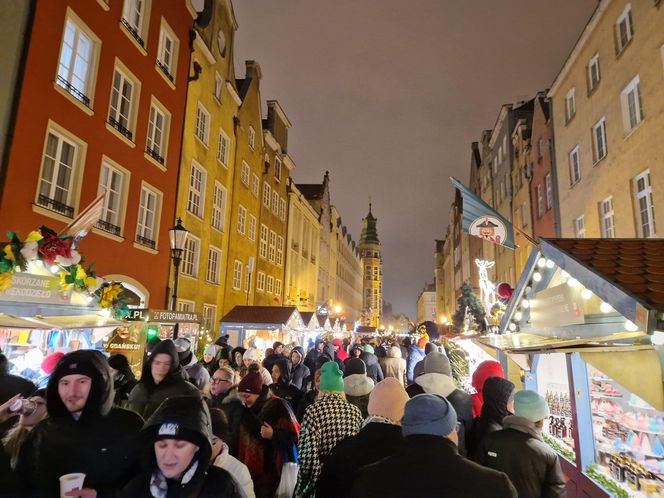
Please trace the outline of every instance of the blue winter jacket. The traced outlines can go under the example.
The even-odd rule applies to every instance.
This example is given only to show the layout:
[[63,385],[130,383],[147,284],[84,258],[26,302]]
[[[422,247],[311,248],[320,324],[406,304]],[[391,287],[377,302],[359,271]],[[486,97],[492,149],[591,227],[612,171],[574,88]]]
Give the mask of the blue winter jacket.
[[415,345],[411,345],[408,349],[407,368],[407,381],[410,385],[414,380],[414,369],[416,364],[420,361],[424,359],[425,355],[425,351],[419,348]]

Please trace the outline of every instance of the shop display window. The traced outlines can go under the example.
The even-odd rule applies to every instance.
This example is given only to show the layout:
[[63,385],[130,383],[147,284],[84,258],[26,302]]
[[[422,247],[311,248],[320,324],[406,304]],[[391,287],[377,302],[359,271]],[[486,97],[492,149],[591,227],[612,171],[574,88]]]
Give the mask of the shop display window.
[[574,420],[572,413],[567,365],[565,354],[558,353],[556,354],[545,354],[540,357],[537,369],[537,385],[538,391],[546,400],[549,406],[550,414],[544,424],[543,435],[544,440],[560,454],[572,463],[575,463]]
[[590,385],[591,407],[597,467],[600,472],[611,478],[636,498],[664,498],[664,412],[660,412],[597,369],[588,364],[588,374]]

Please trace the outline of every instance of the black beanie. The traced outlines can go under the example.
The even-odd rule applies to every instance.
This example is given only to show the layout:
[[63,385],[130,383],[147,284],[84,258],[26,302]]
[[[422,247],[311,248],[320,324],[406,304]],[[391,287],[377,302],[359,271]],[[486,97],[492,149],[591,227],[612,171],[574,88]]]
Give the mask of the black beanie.
[[64,355],[59,361],[50,377],[49,381],[57,384],[60,379],[68,375],[78,374],[87,376],[94,380],[102,377],[101,373],[95,363],[90,356],[87,351],[81,350]]
[[366,375],[366,366],[363,360],[359,358],[350,358],[346,363],[344,373],[344,378],[350,375],[357,374]]
[[108,362],[111,367],[112,368],[119,371],[123,371],[129,367],[129,363],[127,358],[125,355],[118,353],[112,355],[108,358]]

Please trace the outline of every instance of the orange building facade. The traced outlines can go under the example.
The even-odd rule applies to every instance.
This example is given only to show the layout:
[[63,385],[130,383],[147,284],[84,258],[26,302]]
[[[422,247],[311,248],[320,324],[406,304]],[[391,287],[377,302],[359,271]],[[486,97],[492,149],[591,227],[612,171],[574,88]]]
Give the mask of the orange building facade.
[[190,57],[189,36],[196,14],[189,0],[166,2],[155,0],[56,0],[36,3],[16,109],[13,138],[4,165],[5,174],[0,185],[0,231],[15,230],[21,237],[42,224],[60,232],[105,189],[107,193],[100,221],[80,243],[80,249],[100,276],[120,281],[138,296],[141,305],[159,308],[167,305],[168,278],[170,261],[168,230],[174,223],[174,209]]

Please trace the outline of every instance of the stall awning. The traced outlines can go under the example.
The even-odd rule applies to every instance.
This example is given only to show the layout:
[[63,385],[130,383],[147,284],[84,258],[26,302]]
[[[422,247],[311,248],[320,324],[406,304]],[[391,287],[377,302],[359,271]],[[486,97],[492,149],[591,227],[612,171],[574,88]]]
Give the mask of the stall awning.
[[285,325],[292,329],[302,330],[306,327],[299,312],[295,306],[236,306],[220,320],[222,328],[227,328],[230,326],[240,326],[246,328],[257,328],[261,329],[280,328]]
[[61,330],[84,329],[102,327],[115,327],[125,325],[125,323],[111,318],[107,318],[97,314],[92,314],[53,316],[19,317],[3,313],[0,313],[0,327],[8,328],[29,329],[40,329],[47,330],[56,329]]
[[600,346],[605,346],[612,343],[614,348],[626,347],[619,344],[613,344],[616,341],[632,341],[638,338],[646,335],[642,332],[638,331],[636,332],[624,332],[616,333],[606,336],[575,338],[558,338],[525,333],[517,333],[498,335],[492,335],[480,337],[477,340],[481,343],[491,347],[508,353],[521,352],[545,352],[548,350],[556,350],[585,345],[589,347]]

